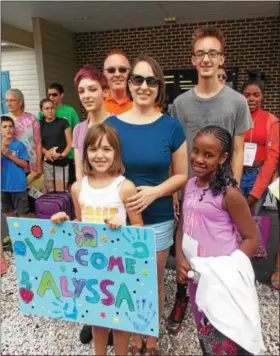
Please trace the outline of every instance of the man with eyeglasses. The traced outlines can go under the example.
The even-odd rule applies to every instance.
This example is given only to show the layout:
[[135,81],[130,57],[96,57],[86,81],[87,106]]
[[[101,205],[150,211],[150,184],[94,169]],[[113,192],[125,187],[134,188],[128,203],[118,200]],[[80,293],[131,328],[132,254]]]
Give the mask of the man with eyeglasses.
[[[198,84],[193,88],[177,97],[172,106],[171,115],[178,118],[182,123],[185,129],[188,147],[188,151],[191,152],[194,137],[199,130],[208,125],[218,125],[228,130],[233,137],[234,145],[234,149],[232,163],[232,168],[235,179],[240,182],[243,167],[244,153],[244,138],[245,132],[253,126],[248,106],[246,100],[242,95],[220,81],[218,75],[219,67],[223,65],[225,60],[224,53],[224,37],[220,30],[214,28],[206,27],[195,30],[192,40],[192,47],[193,51],[192,60],[192,64],[196,67],[198,74]],[[176,235],[176,263],[178,280],[177,281],[177,290],[174,307],[167,321],[167,327],[171,333],[178,333],[181,329],[182,324],[188,301],[186,294],[187,288],[187,277],[186,262],[182,250],[182,236]],[[192,171],[189,164],[189,178],[192,178]]]
[[118,115],[127,111],[132,108],[132,102],[127,95],[127,84],[128,76],[130,68],[130,64],[128,59],[126,55],[120,50],[114,49],[107,55],[104,61],[104,69],[103,67],[104,74],[107,79],[109,88],[110,90],[105,100],[105,107],[108,113],[113,113]]
[[[55,107],[55,116],[59,118],[64,118],[68,121],[71,128],[72,134],[75,126],[80,122],[78,115],[75,109],[67,104],[63,104],[64,90],[63,86],[59,83],[53,83],[49,85],[47,92],[47,96],[53,103]],[[74,158],[74,151],[72,148],[68,155],[69,169],[69,177],[68,184],[71,185],[76,181],[75,171]],[[43,113],[39,111],[38,118],[40,121],[43,117]]]

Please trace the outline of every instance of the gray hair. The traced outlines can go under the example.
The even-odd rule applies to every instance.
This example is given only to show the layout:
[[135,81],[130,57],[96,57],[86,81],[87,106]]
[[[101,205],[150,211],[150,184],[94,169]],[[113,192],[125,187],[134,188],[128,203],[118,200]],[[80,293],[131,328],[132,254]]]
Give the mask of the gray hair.
[[9,93],[14,95],[15,97],[16,95],[17,100],[21,101],[22,103],[21,107],[24,112],[25,104],[23,92],[18,89],[9,89],[6,93],[6,94],[10,94]]

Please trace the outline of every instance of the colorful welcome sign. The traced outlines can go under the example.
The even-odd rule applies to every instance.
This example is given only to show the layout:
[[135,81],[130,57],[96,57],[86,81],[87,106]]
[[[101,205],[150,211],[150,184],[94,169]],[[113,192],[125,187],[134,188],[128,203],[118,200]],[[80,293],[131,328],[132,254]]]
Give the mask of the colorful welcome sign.
[[154,233],[153,229],[147,228],[125,227],[114,231],[109,229],[107,225],[75,222],[65,222],[58,226],[48,220],[15,218],[8,218],[9,231],[13,242],[19,292],[20,311],[26,313],[106,327],[149,335],[158,336],[159,327],[158,322],[158,302],[156,256]]

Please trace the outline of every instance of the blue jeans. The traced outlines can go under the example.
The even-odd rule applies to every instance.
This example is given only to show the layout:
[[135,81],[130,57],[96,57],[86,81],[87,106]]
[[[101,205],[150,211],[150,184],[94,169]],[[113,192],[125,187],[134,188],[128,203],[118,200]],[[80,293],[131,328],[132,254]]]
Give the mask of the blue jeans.
[[[240,185],[241,190],[246,199],[247,198],[248,198],[250,191],[252,190],[258,175],[260,168],[247,167],[243,169],[243,172]],[[254,205],[251,210],[254,215],[259,215],[260,211],[265,200],[268,192],[267,188],[263,195]]]

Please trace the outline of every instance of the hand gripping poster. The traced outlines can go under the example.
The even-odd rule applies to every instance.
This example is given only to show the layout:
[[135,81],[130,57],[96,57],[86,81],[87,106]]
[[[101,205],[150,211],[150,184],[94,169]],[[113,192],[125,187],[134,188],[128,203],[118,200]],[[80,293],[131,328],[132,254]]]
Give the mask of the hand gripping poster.
[[110,230],[107,225],[76,222],[65,222],[59,225],[53,224],[50,220],[15,218],[8,218],[9,229],[12,240],[15,259],[19,296],[19,309],[23,313],[105,327],[154,336],[158,336],[159,329],[158,320],[158,298],[156,253],[153,229],[127,226],[116,230]]

